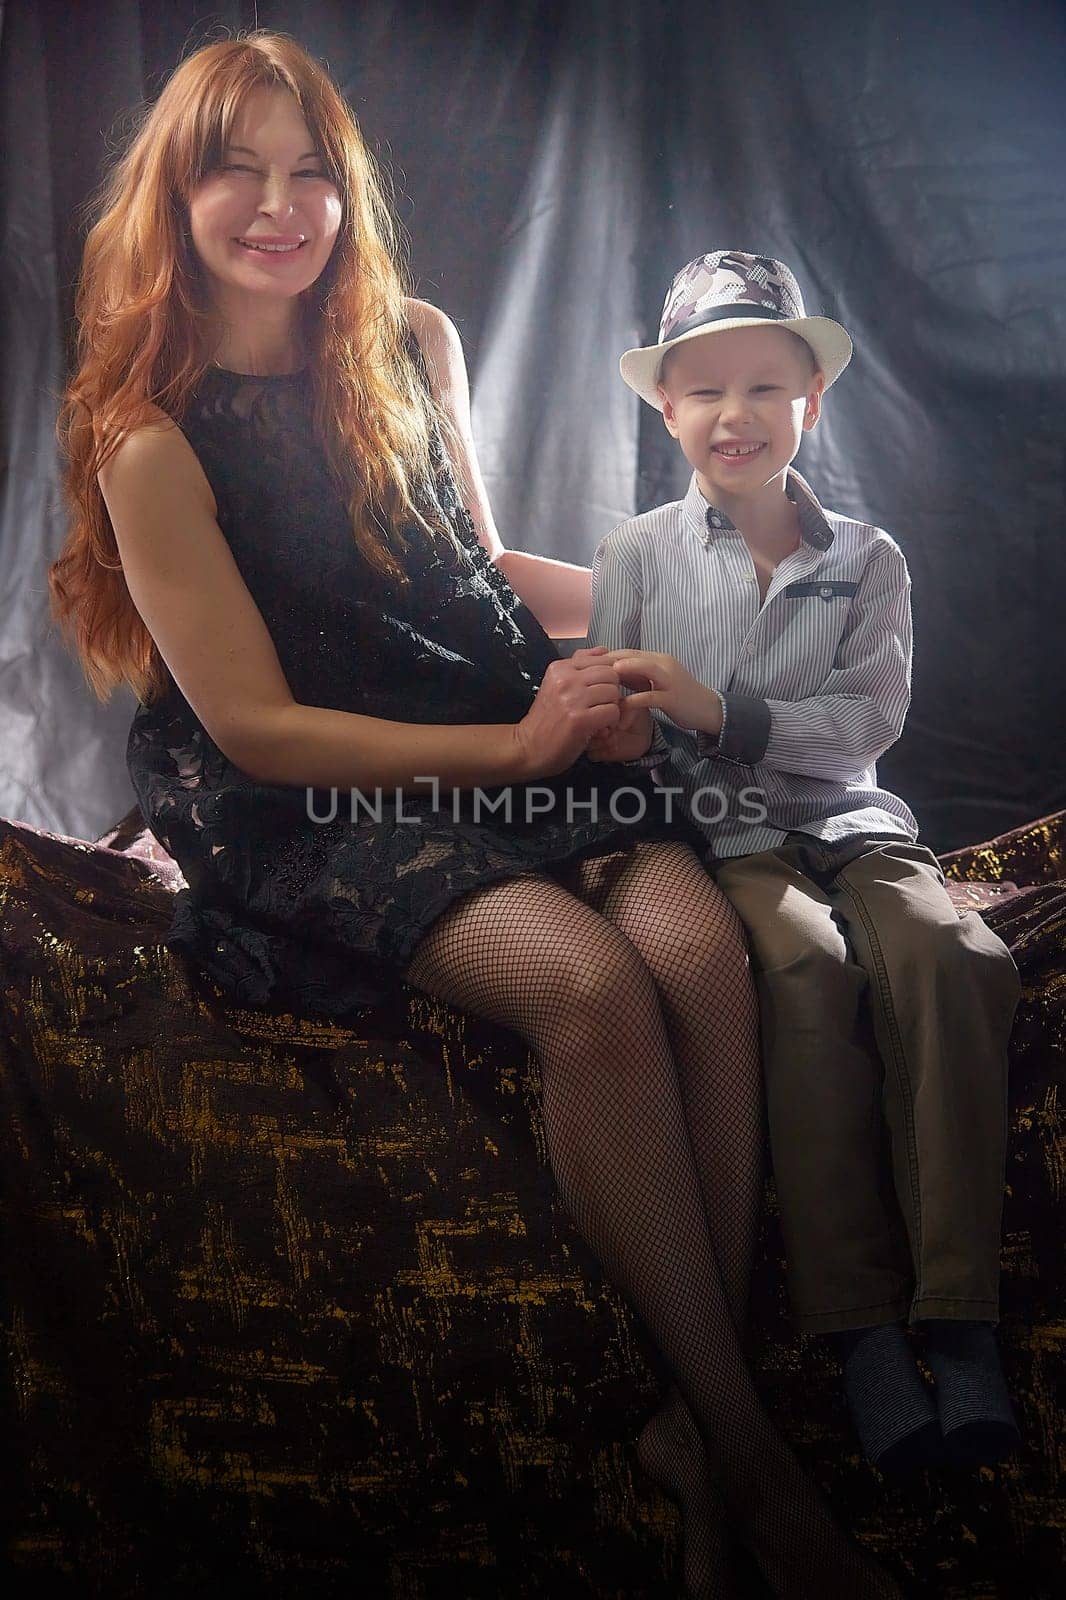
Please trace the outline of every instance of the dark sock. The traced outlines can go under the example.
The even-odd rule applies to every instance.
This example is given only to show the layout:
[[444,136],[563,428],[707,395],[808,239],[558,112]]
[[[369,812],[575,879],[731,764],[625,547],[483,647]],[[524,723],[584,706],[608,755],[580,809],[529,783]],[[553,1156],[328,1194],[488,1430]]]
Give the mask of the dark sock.
[[1018,1450],[1021,1439],[1001,1365],[993,1324],[985,1322],[937,1319],[925,1322],[927,1337],[926,1356],[936,1382],[940,1427],[952,1459],[965,1464],[991,1464]]
[[916,1364],[902,1324],[892,1323],[831,1334],[829,1338],[843,1362],[845,1396],[864,1454],[871,1463],[886,1473],[905,1473],[935,1461],[941,1437],[936,1406]]

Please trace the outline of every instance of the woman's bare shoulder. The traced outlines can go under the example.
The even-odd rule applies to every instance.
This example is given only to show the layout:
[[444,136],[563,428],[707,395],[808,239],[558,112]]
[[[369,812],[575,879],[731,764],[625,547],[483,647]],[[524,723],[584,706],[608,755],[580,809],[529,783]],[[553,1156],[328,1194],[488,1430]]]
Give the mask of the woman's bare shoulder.
[[111,488],[137,481],[151,481],[153,475],[162,472],[172,485],[176,482],[193,493],[208,506],[213,516],[217,514],[217,503],[200,461],[180,425],[167,413],[151,401],[144,403],[139,419],[123,436],[100,470],[99,477],[101,488],[107,494]]
[[439,308],[426,301],[412,297],[406,297],[406,310],[408,321],[421,347],[426,351],[427,347],[439,349],[462,349],[460,336],[455,324],[449,316]]

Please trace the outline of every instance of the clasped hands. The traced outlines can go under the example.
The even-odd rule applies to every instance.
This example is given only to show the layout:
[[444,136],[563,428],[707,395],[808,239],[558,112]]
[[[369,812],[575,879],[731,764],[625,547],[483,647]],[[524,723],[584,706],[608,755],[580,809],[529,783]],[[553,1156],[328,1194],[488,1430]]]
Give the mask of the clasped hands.
[[600,659],[617,673],[620,683],[632,691],[619,700],[619,724],[593,735],[586,752],[591,759],[601,761],[629,761],[646,753],[652,741],[654,728],[651,707],[661,709],[677,727],[694,731],[720,732],[722,725],[722,703],[716,692],[703,684],[674,657],[665,653],[623,649],[604,652]]
[[569,657],[550,664],[537,697],[543,712],[565,710],[574,743],[581,739],[570,760],[583,751],[593,760],[603,762],[629,761],[643,756],[651,745],[654,729],[651,707],[661,709],[678,727],[715,734],[722,730],[722,703],[717,693],[701,683],[673,656],[662,653],[599,646],[577,650]]

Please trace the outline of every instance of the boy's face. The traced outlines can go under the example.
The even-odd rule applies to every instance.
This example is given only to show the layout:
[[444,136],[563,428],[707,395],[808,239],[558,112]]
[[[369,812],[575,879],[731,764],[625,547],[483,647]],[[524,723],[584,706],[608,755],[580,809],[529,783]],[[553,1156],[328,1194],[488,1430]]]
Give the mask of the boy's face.
[[822,372],[812,374],[813,356],[800,338],[786,329],[769,326],[727,330],[685,341],[668,353],[658,391],[663,403],[664,423],[699,476],[701,490],[713,501],[721,494],[745,497],[759,492],[778,475],[783,488],[784,472],[797,453],[804,433],[815,426],[825,382]]

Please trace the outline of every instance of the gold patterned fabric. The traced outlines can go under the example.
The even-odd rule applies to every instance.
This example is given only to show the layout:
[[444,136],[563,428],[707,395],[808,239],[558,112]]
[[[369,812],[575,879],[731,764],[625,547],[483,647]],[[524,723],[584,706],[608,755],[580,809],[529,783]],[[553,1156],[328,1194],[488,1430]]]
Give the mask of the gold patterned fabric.
[[[137,827],[92,846],[0,820],[0,922],[4,1351],[2,1482],[8,1574],[22,1594],[120,1597],[242,1593],[420,1600],[582,1596],[658,1600],[677,1594],[677,1514],[636,1469],[632,1443],[665,1378],[651,1345],[560,1209],[546,1163],[534,1061],[513,1036],[411,995],[404,1016],[369,1010],[357,1028],[234,1006],[160,944],[181,874]],[[1025,1457],[1000,1468],[890,1487],[862,1462],[846,1420],[837,1369],[820,1340],[796,1338],[789,1328],[772,1181],[754,1290],[753,1362],[768,1406],[846,1522],[913,1595],[972,1600],[1057,1596],[1066,1562],[1062,1364],[1066,1337],[1062,1210],[1066,1163],[1061,1114],[1064,1031],[1065,814],[944,860],[960,908],[975,904],[1012,947],[1026,986],[1012,1050],[1011,1140],[1005,1215],[1002,1346],[1025,1437]]]

